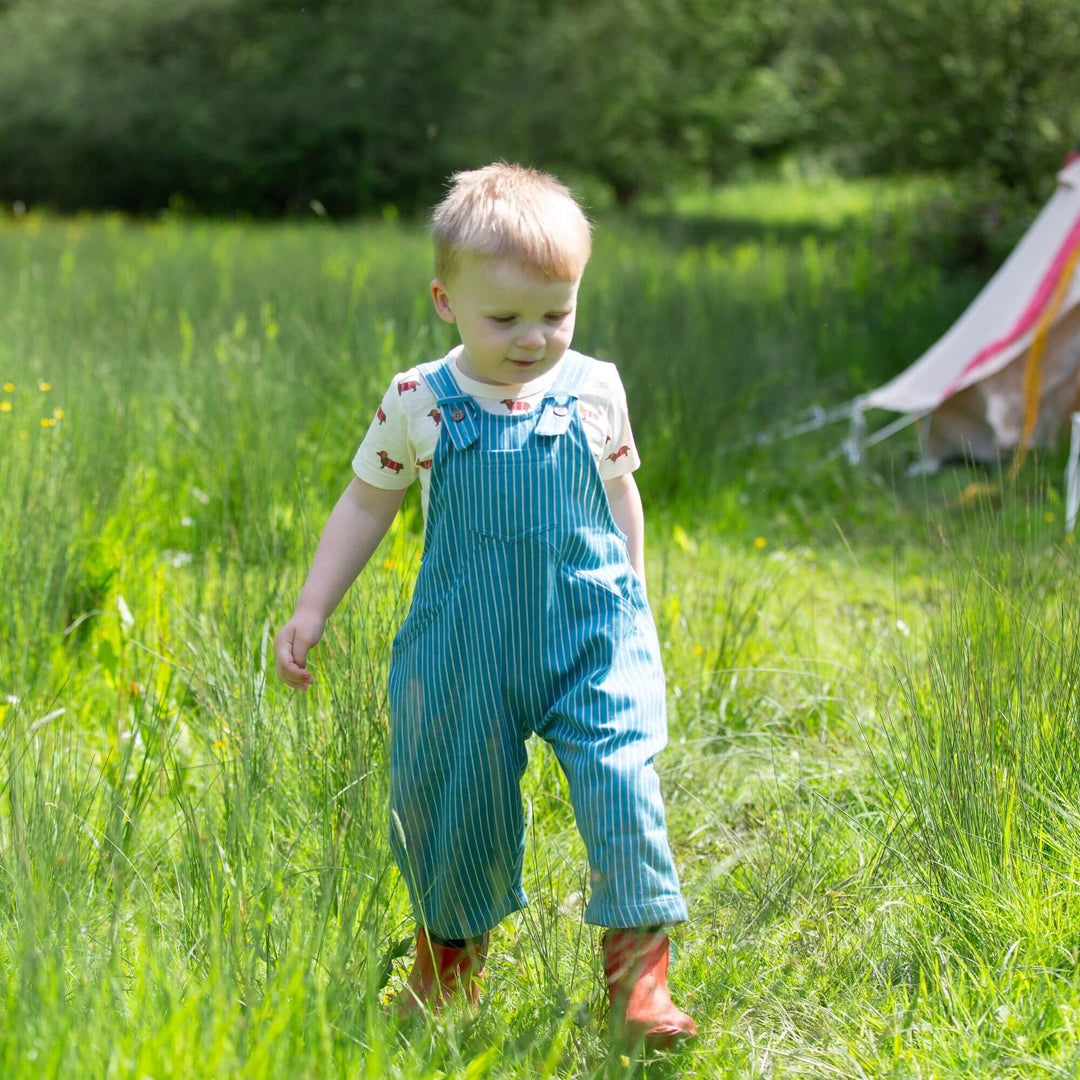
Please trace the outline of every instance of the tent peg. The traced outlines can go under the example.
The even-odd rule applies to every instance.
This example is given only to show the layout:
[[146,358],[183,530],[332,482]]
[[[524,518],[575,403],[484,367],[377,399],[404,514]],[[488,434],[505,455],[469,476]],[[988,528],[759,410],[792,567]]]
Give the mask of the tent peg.
[[1066,533],[1071,534],[1074,530],[1078,509],[1080,505],[1080,412],[1072,412],[1071,417],[1071,430],[1070,449],[1065,478],[1066,502]]
[[853,400],[851,404],[849,434],[844,443],[844,451],[850,464],[857,465],[861,463],[863,456],[863,445],[866,429],[863,398],[859,397]]

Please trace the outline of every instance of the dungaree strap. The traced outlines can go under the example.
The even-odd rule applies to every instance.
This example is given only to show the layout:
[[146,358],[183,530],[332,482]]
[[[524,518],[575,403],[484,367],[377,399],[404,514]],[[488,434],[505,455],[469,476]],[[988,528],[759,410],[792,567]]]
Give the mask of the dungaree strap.
[[436,396],[449,437],[457,450],[465,450],[479,438],[479,419],[476,405],[471,396],[462,391],[450,371],[448,362],[445,358],[419,365],[418,370]]
[[566,432],[572,420],[577,398],[577,389],[586,373],[586,361],[581,355],[571,350],[566,353],[561,363],[559,376],[552,388],[545,394],[542,404],[542,413],[535,427],[536,435],[557,436]]

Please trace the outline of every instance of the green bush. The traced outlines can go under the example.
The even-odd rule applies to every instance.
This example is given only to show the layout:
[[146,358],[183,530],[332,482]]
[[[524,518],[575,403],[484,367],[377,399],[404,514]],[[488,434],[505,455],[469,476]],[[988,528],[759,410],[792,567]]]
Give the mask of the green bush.
[[622,204],[687,183],[711,185],[798,159],[850,173],[975,171],[1035,202],[1049,190],[1053,170],[1080,129],[1080,108],[1071,87],[1080,50],[1080,29],[1067,0],[942,0],[857,0],[843,6],[816,0],[640,0],[403,0],[391,6],[342,0],[180,0],[164,5],[149,0],[3,0],[0,4],[0,198],[64,209],[114,207],[149,213],[176,202],[203,213],[280,215],[320,205],[334,216],[376,211],[389,202],[408,213],[436,201],[447,173],[498,158],[522,160],[601,187]]
[[499,0],[481,5],[469,0],[407,0],[387,6],[315,0],[299,7],[276,0],[183,0],[164,6],[145,0],[105,0],[91,8],[74,0],[16,0],[0,9],[0,198],[49,203],[61,209],[110,206],[145,212],[167,206],[177,196],[197,211],[278,214],[308,207],[315,198],[333,215],[369,211],[390,202],[409,210],[435,201],[447,172],[503,156],[602,180],[622,203],[697,172],[715,181],[750,154],[787,147],[808,121],[769,64],[782,49],[790,12],[744,0],[720,9],[704,0],[660,0],[627,8],[604,0]]

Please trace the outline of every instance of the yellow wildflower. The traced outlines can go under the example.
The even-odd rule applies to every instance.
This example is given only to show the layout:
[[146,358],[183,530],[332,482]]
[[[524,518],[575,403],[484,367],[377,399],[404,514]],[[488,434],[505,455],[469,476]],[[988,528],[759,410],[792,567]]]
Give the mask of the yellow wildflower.
[[693,648],[693,653],[695,656],[702,655],[704,651],[703,645],[697,644]]
[[57,422],[55,418],[49,417],[45,417],[47,418],[42,418],[40,423],[43,428],[50,428],[55,426]]
[[14,384],[10,382],[5,382],[3,385],[4,392],[9,394],[14,392],[15,388]]
[[58,407],[53,410],[53,417],[57,420],[61,420],[65,417],[65,413],[64,409]]
[[39,381],[39,390],[42,392],[47,392],[52,389],[52,384],[46,381]]
[[758,536],[754,541],[754,546],[759,549],[763,549],[767,544],[767,540],[763,537]]
[[12,411],[12,405],[10,401],[5,400],[0,402],[0,412],[8,412]]
[[1052,511],[1048,511],[1044,513],[1044,521],[1048,523],[1052,523],[1055,519],[1055,515]]

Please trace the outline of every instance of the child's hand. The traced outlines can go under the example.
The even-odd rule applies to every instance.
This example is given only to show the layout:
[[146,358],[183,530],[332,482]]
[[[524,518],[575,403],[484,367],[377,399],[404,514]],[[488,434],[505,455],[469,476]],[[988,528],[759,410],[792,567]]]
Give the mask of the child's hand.
[[275,657],[278,673],[285,683],[295,689],[305,690],[311,686],[314,680],[306,665],[307,653],[319,642],[326,621],[317,616],[297,611],[275,638]]

